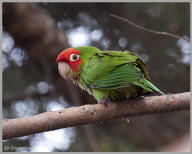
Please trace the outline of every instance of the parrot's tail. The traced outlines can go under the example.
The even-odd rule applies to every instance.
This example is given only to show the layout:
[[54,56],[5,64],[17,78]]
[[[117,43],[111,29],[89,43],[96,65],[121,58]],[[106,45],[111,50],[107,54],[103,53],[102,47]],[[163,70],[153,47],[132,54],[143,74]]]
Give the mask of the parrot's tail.
[[146,79],[141,79],[138,81],[134,82],[134,84],[140,87],[141,87],[146,90],[150,92],[156,91],[162,95],[165,95],[165,93],[164,93],[160,90],[154,85],[149,81]]

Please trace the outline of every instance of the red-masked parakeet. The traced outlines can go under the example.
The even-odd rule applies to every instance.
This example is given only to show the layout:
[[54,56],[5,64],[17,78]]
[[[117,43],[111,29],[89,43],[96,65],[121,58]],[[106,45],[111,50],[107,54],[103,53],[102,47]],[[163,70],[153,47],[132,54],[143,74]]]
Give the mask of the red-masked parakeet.
[[76,84],[77,84],[83,89],[94,96],[98,102],[106,102],[106,100],[115,101],[125,99],[129,97],[133,97],[141,95],[155,91],[161,94],[165,94],[161,91],[149,81],[149,76],[144,64],[140,58],[135,54],[131,52],[127,51],[121,52],[123,51],[102,51],[97,48],[90,46],[85,46],[83,47],[79,47],[69,48],[63,51],[59,54],[57,58],[58,68],[60,75],[65,79],[67,78],[72,80]]

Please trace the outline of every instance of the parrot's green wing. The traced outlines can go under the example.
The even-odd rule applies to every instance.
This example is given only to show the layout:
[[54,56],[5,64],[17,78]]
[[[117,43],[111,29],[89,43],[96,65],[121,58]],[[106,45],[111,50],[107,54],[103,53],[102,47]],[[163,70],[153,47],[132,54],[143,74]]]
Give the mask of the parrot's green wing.
[[106,76],[102,79],[96,80],[93,84],[89,85],[92,87],[90,88],[108,89],[114,89],[126,87],[139,79],[143,78],[143,75],[132,66],[131,63],[129,64],[126,63],[119,66],[118,66]]
[[132,85],[136,85],[143,88],[144,89],[151,92],[154,90],[160,92],[158,93],[164,94],[150,82],[146,79],[148,79],[148,75],[146,71],[143,66],[139,57],[129,52],[121,52],[115,51],[111,52],[107,51],[102,51],[104,52],[98,52],[88,60],[84,66],[82,71],[81,74],[83,82],[84,83],[86,87],[101,89],[115,89],[127,87],[132,84]]
[[107,76],[117,67],[123,64],[136,61],[137,57],[138,56],[132,56],[131,54],[129,57],[127,53],[119,52],[111,52],[103,51],[99,52],[98,52],[89,59],[84,66],[82,71],[81,74],[84,80],[87,85],[91,85],[95,83],[95,81],[98,81],[103,79]]

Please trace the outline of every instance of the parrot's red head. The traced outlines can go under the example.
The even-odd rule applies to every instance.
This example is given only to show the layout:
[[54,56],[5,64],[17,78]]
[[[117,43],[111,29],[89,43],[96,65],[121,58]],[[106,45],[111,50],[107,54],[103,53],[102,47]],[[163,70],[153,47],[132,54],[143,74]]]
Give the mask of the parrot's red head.
[[62,62],[64,62],[68,64],[74,72],[79,71],[79,65],[80,65],[82,61],[80,57],[80,51],[76,49],[72,48],[67,48],[69,49],[64,50],[58,55],[57,59],[57,63]]
[[69,48],[65,50],[64,50],[58,55],[57,60],[59,72],[63,78],[71,78],[73,72],[78,72],[79,70],[79,66],[82,62],[81,58],[80,57],[80,51],[74,48]]

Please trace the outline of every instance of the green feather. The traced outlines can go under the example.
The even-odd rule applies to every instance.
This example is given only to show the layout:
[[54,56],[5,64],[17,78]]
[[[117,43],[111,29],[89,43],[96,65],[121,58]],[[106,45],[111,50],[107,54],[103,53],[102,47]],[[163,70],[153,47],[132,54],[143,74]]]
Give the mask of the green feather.
[[143,93],[156,91],[161,94],[165,94],[161,91],[149,81],[148,73],[141,59],[135,54],[128,51],[123,52],[121,51],[101,51],[94,47],[88,46],[86,47],[76,47],[76,49],[80,51],[80,56],[83,62],[80,67],[79,77],[80,76],[78,83],[80,84],[80,86],[94,95],[97,100],[100,100],[107,96],[113,100],[122,99],[120,98],[125,98],[127,94],[134,95],[142,92]]
[[[143,78],[144,79],[139,80],[139,82],[138,81],[133,84],[135,84],[147,90],[152,92],[153,90],[158,92],[163,95],[165,94],[154,85],[149,81],[147,79]],[[137,84],[139,83],[140,85]]]

